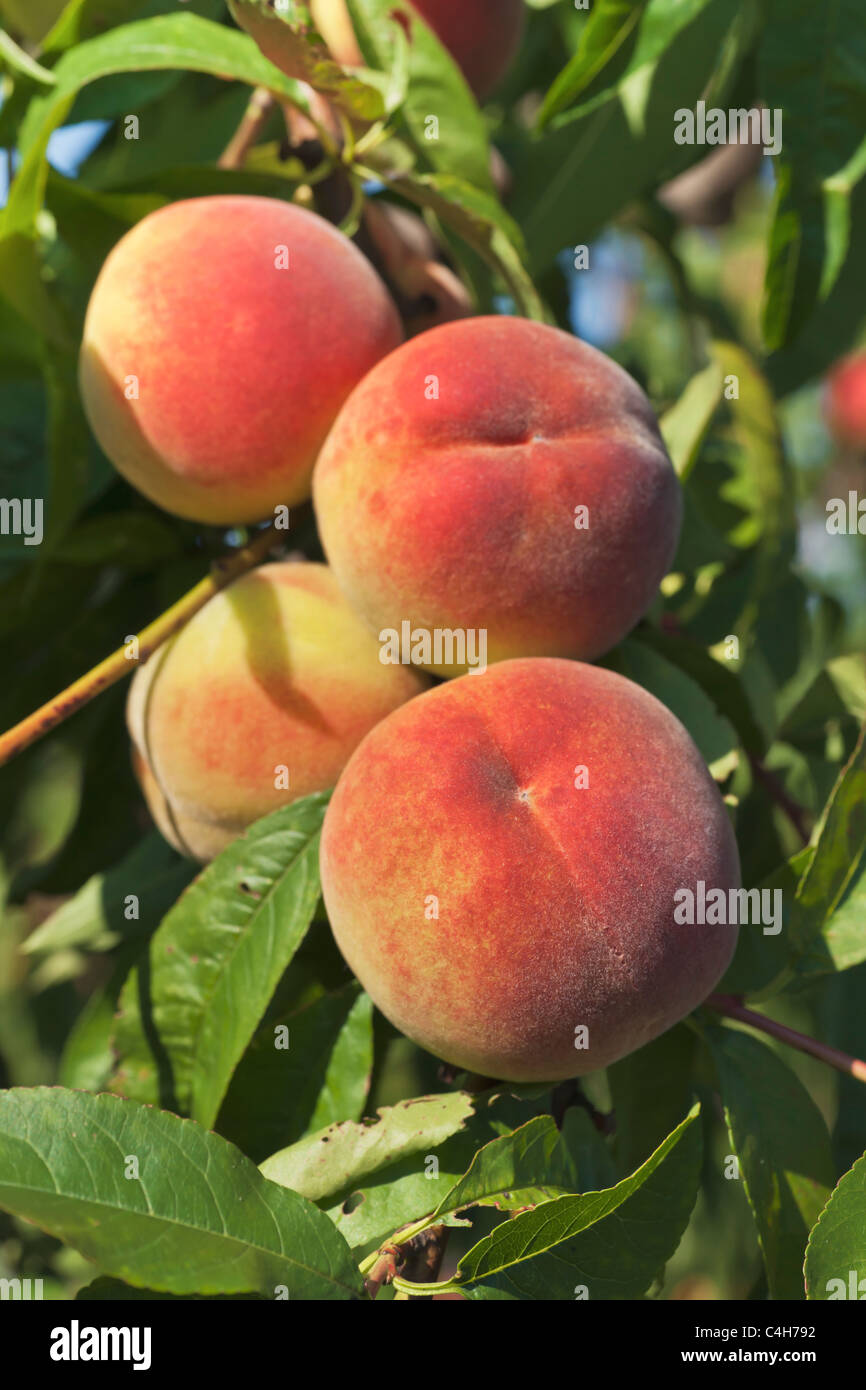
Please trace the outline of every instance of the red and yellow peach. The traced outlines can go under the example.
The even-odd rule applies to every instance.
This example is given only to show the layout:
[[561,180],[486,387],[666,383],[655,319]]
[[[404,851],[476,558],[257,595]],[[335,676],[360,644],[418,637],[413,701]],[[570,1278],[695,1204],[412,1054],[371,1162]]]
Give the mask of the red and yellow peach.
[[729,893],[741,883],[736,844],[722,799],[687,731],[667,709],[643,689],[607,670],[558,659],[513,660],[438,687],[395,711],[366,737],[344,770],[326,814],[321,846],[322,888],[334,935],[347,962],[387,1018],[411,1039],[445,1061],[489,1077],[517,1082],[552,1081],[603,1068],[668,1029],[707,997],[731,960],[737,925],[680,925],[675,917],[675,895],[702,882]]
[[[413,632],[459,630],[486,633],[489,661],[522,656],[597,657],[620,641],[648,609],[675,553],[681,518],[681,493],[650,404],[633,378],[603,354],[558,329],[514,317],[479,317],[442,325],[406,343],[374,367],[345,404],[319,457],[314,476],[314,500],[325,554],[347,596],[376,633],[399,630],[406,621]],[[464,665],[432,662],[431,668],[445,676],[460,673]]]
[[308,499],[315,457],[342,403],[367,371],[403,338],[398,315],[382,281],[357,248],[330,223],[310,212],[277,199],[245,196],[216,196],[176,202],[145,217],[113,248],[95,284],[86,317],[80,363],[81,396],[93,431],[110,460],[136,488],[167,511],[199,522],[221,524],[252,522]]
[[325,565],[286,562],[266,565],[240,578],[214,598],[134,675],[126,714],[134,746],[134,764],[152,813],[163,835],[180,851],[203,862],[210,859],[259,817],[305,795],[330,789],[352,752],[375,724],[425,687],[426,681],[410,668],[382,664],[378,643],[349,608]]

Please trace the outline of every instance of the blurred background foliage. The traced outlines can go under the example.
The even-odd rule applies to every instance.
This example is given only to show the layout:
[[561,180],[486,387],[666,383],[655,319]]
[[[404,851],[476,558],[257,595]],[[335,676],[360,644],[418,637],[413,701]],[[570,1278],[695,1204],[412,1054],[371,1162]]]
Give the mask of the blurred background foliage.
[[[850,5],[830,38],[804,0],[696,0],[668,23],[660,53],[637,69],[633,39],[595,70],[585,58],[590,15],[565,0],[533,0],[521,54],[482,114],[503,201],[522,232],[524,258],[551,318],[614,357],[639,380],[680,444],[704,410],[694,459],[680,458],[687,508],[681,551],[650,619],[608,660],[661,695],[688,725],[730,798],[749,886],[761,882],[803,844],[786,804],[814,824],[866,716],[866,545],[861,534],[828,534],[826,501],[866,491],[866,382],[860,438],[839,427],[828,384],[837,362],[864,345],[865,196],[855,159],[865,131],[863,17]],[[14,191],[0,236],[0,496],[46,498],[45,543],[27,548],[18,536],[0,536],[0,728],[10,726],[137,631],[199,579],[213,557],[244,538],[172,519],[135,494],[102,457],[82,417],[75,381],[75,349],[91,287],[107,251],[134,221],[170,199],[226,190],[299,198],[338,220],[348,212],[337,176],[309,186],[309,155],[275,108],[243,170],[217,166],[249,102],[249,86],[198,70],[114,71],[72,91],[26,222],[27,161],[54,73],[67,72],[91,42],[141,20],[184,13],[237,32],[222,0],[3,0],[1,140],[3,201]],[[0,773],[0,1086],[60,1082],[98,1089],[110,1073],[111,1020],[119,988],[142,943],[193,872],[153,834],[129,764],[122,690],[114,688]],[[729,1141],[710,1073],[701,1078],[707,1146],[704,1183],[690,1228],[654,1295],[674,1299],[763,1297],[767,1289],[743,1186],[721,1176]],[[764,1002],[768,1014],[861,1056],[866,1054],[866,963]],[[704,96],[716,106],[749,107],[759,100],[785,111],[785,147],[776,159],[739,146],[716,153],[672,142],[672,111]],[[811,1059],[781,1049],[830,1127],[840,1172],[866,1147],[864,1090]],[[0,1215],[0,1275],[41,1275],[51,1296],[66,1297],[91,1276],[86,1262],[29,1226]],[[436,1063],[376,1018],[371,1087],[364,1110],[443,1087]],[[761,749],[760,770],[744,746],[741,723],[682,670],[679,643],[688,638],[714,654],[732,632],[742,640],[735,669]],[[514,311],[513,287],[436,210],[426,212],[426,231],[478,311]],[[358,239],[389,280],[411,328],[436,320],[436,300],[406,293],[364,221]],[[817,113],[807,54],[818,40],[838,82],[833,108]],[[368,170],[363,189],[371,203],[409,211],[414,203],[380,170]],[[296,1004],[345,985],[339,961],[292,983]],[[117,905],[139,880],[149,886],[148,921],[125,923]],[[547,94],[583,54],[583,79],[558,108]],[[292,543],[309,556],[319,553],[311,516],[302,514]],[[701,372],[700,400],[678,422],[673,408]],[[610,1077],[588,1088],[600,1112],[611,1108]],[[804,251],[794,266],[783,233],[794,221]],[[740,375],[741,401],[724,400],[723,376]],[[794,277],[793,307],[782,304],[785,275]],[[588,268],[575,269],[575,247],[588,247]]]

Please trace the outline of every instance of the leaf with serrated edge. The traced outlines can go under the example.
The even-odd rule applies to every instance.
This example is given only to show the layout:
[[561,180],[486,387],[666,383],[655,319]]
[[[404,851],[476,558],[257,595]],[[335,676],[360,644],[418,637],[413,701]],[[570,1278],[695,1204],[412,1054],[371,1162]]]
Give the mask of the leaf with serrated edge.
[[810,1300],[863,1299],[866,1295],[866,1154],[864,1154],[840,1180],[810,1233],[804,1265],[806,1296]]
[[[147,963],[132,973],[121,994],[116,1042],[120,1063],[113,1088],[124,1094],[186,1111],[209,1128],[215,1121],[233,1071],[250,1042],[281,977],[308,928],[319,897],[318,838],[329,795],[317,793],[259,820],[208,865],[169,913],[150,941]],[[172,1094],[166,1094],[166,1069],[171,1071]],[[148,1001],[142,1017],[141,997]]]
[[[0,1207],[39,1226],[98,1264],[101,1270],[131,1284],[177,1294],[258,1292],[270,1297],[283,1285],[294,1299],[347,1299],[362,1293],[359,1277],[343,1238],[324,1214],[302,1197],[268,1182],[242,1153],[220,1137],[174,1115],[106,1094],[96,1095],[51,1087],[0,1092]],[[138,1177],[127,1176],[132,1158],[137,1159]]]
[[491,1205],[508,1210],[536,1205],[558,1194],[576,1192],[578,1177],[576,1168],[551,1117],[538,1116],[509,1135],[493,1140],[478,1151],[467,1173],[438,1204],[430,1219],[431,1225],[444,1214],[452,1214],[470,1205]]
[[696,1105],[685,1119],[637,1171],[613,1187],[597,1192],[556,1197],[514,1217],[496,1228],[462,1257],[456,1275],[444,1284],[422,1285],[395,1278],[395,1287],[406,1292],[439,1292],[456,1290],[552,1250],[608,1216],[636,1193],[658,1168],[695,1122],[700,1108]]

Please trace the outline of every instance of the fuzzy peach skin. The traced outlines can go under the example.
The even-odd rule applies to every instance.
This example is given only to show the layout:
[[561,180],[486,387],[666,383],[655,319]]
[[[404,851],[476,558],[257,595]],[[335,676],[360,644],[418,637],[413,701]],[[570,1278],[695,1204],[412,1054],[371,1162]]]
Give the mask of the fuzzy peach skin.
[[[148,215],[121,239],[109,255],[96,282],[86,316],[80,362],[80,389],[91,427],[110,460],[135,487],[167,511],[202,523],[227,524],[261,520],[281,504],[291,506],[308,498],[314,459],[342,403],[364,374],[403,339],[398,314],[381,279],[357,248],[324,218],[279,200],[244,196],[219,196],[180,201]],[[276,268],[281,255],[289,268]]]
[[[443,325],[408,342],[378,364],[349,397],[321,453],[314,473],[314,498],[324,550],[346,594],[377,633],[409,621],[413,630],[486,629],[489,661],[522,656],[568,656],[592,660],[619,642],[647,610],[675,553],[681,518],[680,488],[647,398],[631,377],[603,354],[558,329],[516,318],[480,317]],[[588,527],[576,528],[579,506],[588,507]],[[460,674],[460,667],[433,666],[440,675]]]
[[[347,605],[325,565],[288,562],[269,564],[241,578],[215,597],[135,674],[128,699],[127,719],[134,746],[133,762],[154,819],[166,839],[182,852],[203,862],[210,859],[257,819],[286,803],[332,787],[353,750],[374,725],[429,684],[412,668],[381,664],[378,644]],[[278,785],[280,767],[288,769],[288,789]]]
[[[451,1064],[500,1080],[558,1080],[604,1067],[670,1028],[709,994],[733,956],[737,927],[675,924],[675,891],[698,883],[727,890],[741,884],[737,848],[722,799],[686,730],[664,706],[640,687],[608,670],[555,659],[514,660],[435,688],[391,715],[367,736],[347,765],[327,811],[321,845],[322,890],[335,938],[345,959],[386,1017],[413,1041]],[[588,1027],[589,1048],[576,1049],[576,1028]],[[578,768],[587,768],[588,786],[577,790]]]
[[[496,87],[510,66],[520,45],[525,17],[524,0],[404,0],[393,7],[393,12],[405,16],[411,40],[411,11],[417,10],[461,68],[468,84],[478,97],[485,97]],[[344,0],[311,0],[311,13],[317,28],[338,61],[351,66],[361,63],[362,59]]]

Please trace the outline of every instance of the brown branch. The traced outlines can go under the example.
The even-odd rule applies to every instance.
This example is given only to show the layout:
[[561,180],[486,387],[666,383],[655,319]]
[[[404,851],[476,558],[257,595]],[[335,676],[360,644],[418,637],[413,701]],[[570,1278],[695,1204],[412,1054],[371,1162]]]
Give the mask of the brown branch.
[[260,562],[284,540],[284,532],[272,524],[257,536],[249,545],[214,564],[212,572],[137,636],[137,656],[129,655],[129,641],[91,670],[0,737],[0,767],[71,716],[102,692],[122,680],[177,631],[217,593]]
[[866,1083],[866,1063],[830,1046],[755,1012],[744,1006],[738,997],[730,995],[711,995],[705,1002],[706,1006],[723,1015],[742,1022],[755,1029],[775,1038],[789,1046],[816,1058],[859,1081]]
[[402,1268],[405,1257],[405,1252],[401,1247],[393,1245],[386,1245],[379,1253],[379,1257],[368,1274],[364,1281],[366,1290],[370,1299],[375,1299],[382,1285],[392,1281],[395,1274]]
[[218,161],[219,168],[236,170],[242,168],[246,158],[261,134],[275,105],[274,95],[265,88],[259,87],[254,90],[238,127]]

